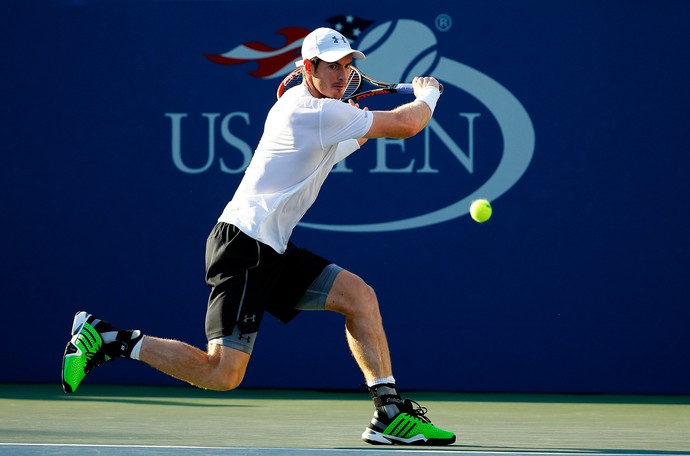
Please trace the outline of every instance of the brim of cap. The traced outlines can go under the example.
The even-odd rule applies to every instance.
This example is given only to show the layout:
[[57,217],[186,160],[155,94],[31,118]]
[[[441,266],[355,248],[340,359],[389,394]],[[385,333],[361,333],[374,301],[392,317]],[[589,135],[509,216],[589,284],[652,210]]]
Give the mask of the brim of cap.
[[327,51],[317,56],[319,59],[330,63],[335,62],[351,54],[353,58],[360,60],[364,60],[366,59],[365,55],[361,52],[356,50],[334,50],[332,51]]
[[[340,51],[330,51],[322,53],[321,55],[315,56],[322,60],[330,63],[335,62],[346,56],[351,54],[355,59],[361,60],[365,60],[366,56],[361,52],[356,50],[346,51],[338,50]],[[303,60],[299,60],[294,62],[296,67],[300,67],[303,66]]]

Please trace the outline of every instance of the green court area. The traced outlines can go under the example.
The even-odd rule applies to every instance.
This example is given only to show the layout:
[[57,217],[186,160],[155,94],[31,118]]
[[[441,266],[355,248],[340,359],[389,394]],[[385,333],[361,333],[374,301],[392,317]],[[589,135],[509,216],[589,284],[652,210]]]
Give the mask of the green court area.
[[[381,452],[389,449],[364,444],[359,437],[373,414],[373,406],[366,392],[316,392],[312,391],[240,390],[223,393],[204,391],[188,387],[149,387],[82,385],[74,395],[65,395],[59,385],[26,385],[0,384],[0,444],[11,444],[90,445],[310,449],[374,449]],[[690,454],[690,396],[541,395],[511,394],[472,394],[419,392],[405,394],[429,409],[428,416],[440,427],[454,431],[459,437],[455,445],[436,450],[475,453],[493,452],[518,453],[548,452],[624,454]]]

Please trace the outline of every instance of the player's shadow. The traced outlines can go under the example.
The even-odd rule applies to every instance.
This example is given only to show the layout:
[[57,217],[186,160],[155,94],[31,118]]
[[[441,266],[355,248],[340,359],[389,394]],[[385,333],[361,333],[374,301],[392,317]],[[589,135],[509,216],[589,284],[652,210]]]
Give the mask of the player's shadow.
[[254,407],[253,405],[232,403],[230,399],[227,403],[221,403],[215,402],[211,403],[201,401],[197,399],[193,401],[187,401],[177,400],[173,398],[152,398],[112,397],[97,397],[89,396],[85,397],[71,396],[64,400],[83,402],[92,402],[115,403],[129,404],[146,405],[174,406],[197,407],[220,408],[243,408]]

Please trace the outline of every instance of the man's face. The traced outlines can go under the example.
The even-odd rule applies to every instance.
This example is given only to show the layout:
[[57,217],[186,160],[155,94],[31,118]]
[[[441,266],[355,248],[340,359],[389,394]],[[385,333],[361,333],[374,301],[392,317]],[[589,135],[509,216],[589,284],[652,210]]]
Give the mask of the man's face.
[[339,99],[343,96],[351,70],[352,60],[352,56],[346,56],[336,62],[330,62],[320,61],[316,69],[312,63],[312,74],[314,87],[325,97],[330,98]]

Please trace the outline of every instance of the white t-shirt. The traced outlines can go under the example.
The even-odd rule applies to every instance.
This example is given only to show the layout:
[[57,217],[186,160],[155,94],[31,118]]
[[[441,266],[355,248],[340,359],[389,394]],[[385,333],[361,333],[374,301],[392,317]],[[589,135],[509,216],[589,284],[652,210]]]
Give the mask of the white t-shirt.
[[314,202],[323,183],[334,165],[359,148],[357,140],[367,133],[373,121],[372,113],[354,107],[335,99],[317,99],[312,96],[303,84],[287,91],[276,103],[269,112],[265,123],[263,135],[241,182],[235,194],[221,215],[219,221],[233,224],[249,236],[270,246],[279,253],[283,253],[294,228]]

